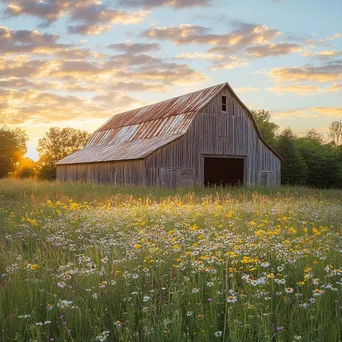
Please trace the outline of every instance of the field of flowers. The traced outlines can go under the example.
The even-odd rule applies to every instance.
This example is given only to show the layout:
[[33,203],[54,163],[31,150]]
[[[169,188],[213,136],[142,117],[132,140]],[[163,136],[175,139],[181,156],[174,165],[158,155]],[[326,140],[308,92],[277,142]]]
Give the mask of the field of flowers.
[[38,183],[33,181],[3,180],[0,184],[0,341],[303,341],[342,341],[342,191],[287,188],[266,190],[216,189],[166,190],[161,189],[123,188],[76,184]]

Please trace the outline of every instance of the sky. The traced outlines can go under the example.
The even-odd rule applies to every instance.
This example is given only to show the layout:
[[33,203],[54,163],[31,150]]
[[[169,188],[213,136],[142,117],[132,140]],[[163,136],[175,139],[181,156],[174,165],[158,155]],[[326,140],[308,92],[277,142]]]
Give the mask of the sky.
[[244,103],[251,109],[265,109],[271,113],[271,119],[282,128],[291,127],[299,136],[313,128],[327,136],[328,128],[332,121],[342,120],[342,26],[341,22],[342,0],[117,0],[109,1],[87,0],[0,0],[0,125],[23,128],[29,136],[27,157],[38,160],[37,144],[51,126],[71,127],[92,132],[116,113],[225,82],[229,83]]

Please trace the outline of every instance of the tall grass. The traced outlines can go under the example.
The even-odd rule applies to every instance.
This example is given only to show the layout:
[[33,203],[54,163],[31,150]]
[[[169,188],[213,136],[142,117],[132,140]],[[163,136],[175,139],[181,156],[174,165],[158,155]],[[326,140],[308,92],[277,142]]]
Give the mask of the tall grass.
[[9,341],[259,341],[340,341],[342,324],[342,284],[341,191],[298,188],[242,189],[200,188],[170,190],[157,188],[104,186],[100,185],[9,180],[1,180],[0,186],[0,340]]

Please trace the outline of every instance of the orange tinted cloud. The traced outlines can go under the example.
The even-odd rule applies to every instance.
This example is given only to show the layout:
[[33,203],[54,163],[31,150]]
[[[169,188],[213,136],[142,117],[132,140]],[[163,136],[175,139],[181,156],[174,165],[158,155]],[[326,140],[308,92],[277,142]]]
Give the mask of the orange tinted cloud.
[[49,26],[63,16],[67,16],[68,28],[69,33],[76,33],[88,35],[90,34],[95,35],[99,34],[110,29],[113,24],[135,24],[144,20],[148,12],[142,11],[133,13],[129,11],[118,10],[107,5],[97,0],[47,0],[43,1],[31,0],[16,0],[14,5],[11,0],[0,0],[2,2],[8,4],[4,14],[10,17],[16,17],[24,15],[36,17],[42,20],[39,27],[43,28]]
[[280,35],[279,31],[270,29],[265,25],[254,25],[241,23],[239,27],[231,32],[223,34],[213,34],[210,29],[200,26],[185,24],[175,27],[152,28],[144,32],[143,31],[143,36],[159,40],[166,39],[170,40],[177,44],[186,44],[190,43],[222,45],[233,45],[237,47],[244,47],[247,45],[268,43],[272,39]]
[[212,61],[213,66],[212,64],[211,70],[224,69],[232,69],[238,67],[245,66],[248,64],[245,59],[234,56],[228,56],[211,53],[184,53],[175,57],[176,59],[203,60],[207,60]]
[[279,94],[288,93],[293,93],[297,95],[311,95],[311,94],[322,90],[320,87],[311,85],[277,85],[273,88],[268,88],[267,90],[271,92],[274,92]]
[[104,6],[100,6],[97,4],[82,7],[78,7],[71,12],[71,22],[77,24],[72,24],[68,26],[69,33],[74,33],[86,35],[98,35],[106,31],[110,30],[113,24],[124,24],[126,25],[139,23],[143,21],[148,13],[147,11],[135,12],[125,11],[113,9],[109,9]]
[[273,78],[283,81],[309,81],[322,82],[322,83],[334,81],[342,80],[342,63],[336,62],[337,63],[332,63],[321,66],[305,66],[301,67],[281,68],[275,68],[271,70],[269,74]]
[[37,31],[29,30],[16,30],[10,29],[5,26],[0,26],[0,54],[9,54],[32,53],[44,53],[51,52],[63,49],[70,47],[70,44],[63,44],[56,42],[60,39],[60,35],[49,34],[45,33],[43,34]]
[[150,8],[164,6],[171,6],[177,8],[184,8],[198,6],[206,6],[213,1],[209,0],[119,0],[119,3],[124,6],[129,7],[141,7]]
[[319,113],[319,114],[334,117],[340,117],[342,120],[342,107],[313,107],[309,109],[311,111]]
[[115,113],[145,104],[145,102],[138,101],[131,97],[118,92],[102,93],[105,95],[98,95],[89,100],[75,96],[68,96],[45,92],[39,92],[31,90],[5,90],[0,88],[0,109],[1,113],[0,120],[0,124],[11,124],[16,125],[26,123],[34,124],[37,123],[57,123],[62,121],[77,120],[81,121],[93,118],[109,117]]
[[340,56],[342,55],[342,51],[330,50],[323,50],[325,51],[314,52],[308,51],[304,53],[303,54],[304,57],[331,57]]
[[266,44],[258,46],[250,47],[249,47],[245,50],[246,54],[252,57],[256,58],[272,56],[286,55],[287,54],[297,52],[302,50],[302,46],[298,44],[292,43],[280,43],[278,44]]

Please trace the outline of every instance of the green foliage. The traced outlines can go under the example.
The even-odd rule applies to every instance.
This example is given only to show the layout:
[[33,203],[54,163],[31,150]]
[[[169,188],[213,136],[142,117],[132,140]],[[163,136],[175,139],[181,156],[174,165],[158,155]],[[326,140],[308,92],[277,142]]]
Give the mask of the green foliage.
[[22,179],[25,178],[34,178],[36,175],[36,163],[32,160],[29,158],[22,158],[20,162],[18,167],[14,174],[14,177]]
[[292,185],[299,184],[305,184],[306,180],[307,171],[307,167],[305,162],[297,148],[295,144],[295,137],[293,133],[290,129],[285,129],[279,136],[276,142],[276,149],[277,151],[283,159],[281,166],[281,180],[283,184],[288,184]]
[[329,138],[331,138],[333,145],[338,146],[339,146],[342,139],[342,121],[333,121],[329,127],[329,130],[328,134]]
[[309,130],[304,137],[296,137],[290,129],[285,129],[281,134],[277,135],[278,126],[274,123],[270,121],[270,113],[264,110],[252,111],[259,128],[266,142],[272,146],[281,156],[283,159],[281,163],[281,179],[283,184],[289,184],[293,185],[297,184],[306,185],[311,187],[342,188],[342,146],[340,146],[342,138],[342,121],[333,121],[329,128],[328,137],[332,140],[331,143],[326,143],[322,134],[319,133],[314,130]]
[[300,154],[304,160],[307,166],[307,170],[306,185],[313,187],[342,187],[342,165],[339,151],[330,144],[324,144],[323,137],[315,131],[311,130],[307,134],[306,136],[296,139],[295,144]]
[[252,113],[257,123],[262,135],[266,142],[272,146],[274,146],[276,139],[276,133],[279,127],[279,126],[274,123],[270,121],[270,114],[268,111],[262,110],[253,110]]
[[12,129],[4,125],[0,130],[0,178],[7,177],[9,173],[14,172],[19,162],[27,150],[26,145],[28,138],[24,130],[18,128]]
[[54,166],[56,162],[78,150],[82,149],[86,143],[89,139],[91,135],[87,132],[72,128],[65,128],[51,127],[44,137],[39,140],[38,147],[37,149],[39,153],[39,164],[42,166]]
[[46,180],[51,181],[56,179],[56,166],[44,165],[40,167],[40,168],[37,175],[38,179],[42,180]]

